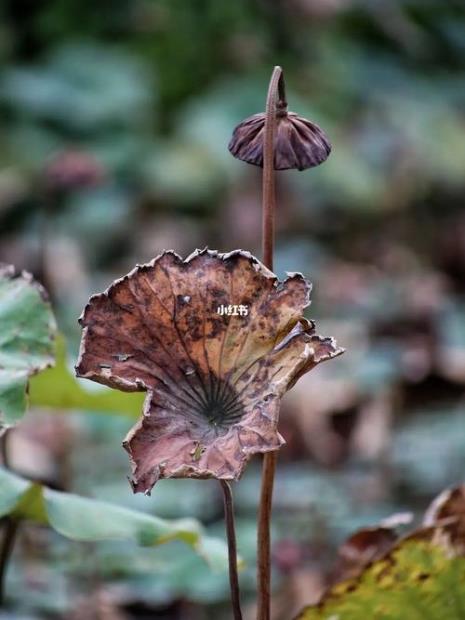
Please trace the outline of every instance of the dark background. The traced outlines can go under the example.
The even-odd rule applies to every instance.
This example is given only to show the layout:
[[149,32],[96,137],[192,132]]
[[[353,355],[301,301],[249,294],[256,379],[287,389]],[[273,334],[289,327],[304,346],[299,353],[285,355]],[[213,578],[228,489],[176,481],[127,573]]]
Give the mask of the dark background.
[[[465,212],[465,8],[460,0],[211,0],[2,1],[0,37],[0,260],[31,271],[49,290],[73,366],[80,336],[77,319],[89,295],[167,248],[186,256],[198,246],[227,251],[238,247],[260,253],[260,170],[233,159],[226,148],[233,128],[244,117],[263,110],[269,76],[275,63],[284,67],[290,108],[323,126],[333,145],[333,154],[319,169],[278,174],[277,272],[302,271],[314,284],[312,312],[322,334],[335,336],[347,354],[304,377],[284,400],[281,430],[288,444],[281,450],[274,509],[275,618],[286,618],[319,595],[336,547],[349,532],[403,510],[419,515],[434,495],[463,478],[465,459]],[[74,545],[41,528],[24,528],[9,579],[8,618],[186,619],[195,620],[229,618],[227,575],[211,572],[189,549],[174,543],[149,551],[122,544]],[[222,537],[221,497],[216,482],[161,481],[150,498],[132,497],[126,478],[128,463],[119,443],[135,420],[116,407],[112,413],[37,406],[33,399],[30,414],[11,438],[17,470],[59,478],[71,490],[169,517],[196,516]],[[240,551],[249,564],[242,574],[244,598],[251,614],[254,595],[255,514],[259,484],[259,461],[254,461],[235,490]]]

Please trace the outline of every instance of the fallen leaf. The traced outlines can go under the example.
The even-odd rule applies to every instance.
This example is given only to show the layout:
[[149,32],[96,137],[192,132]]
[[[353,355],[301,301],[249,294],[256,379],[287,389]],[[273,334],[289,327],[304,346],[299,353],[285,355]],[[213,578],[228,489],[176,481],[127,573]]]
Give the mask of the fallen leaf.
[[296,620],[358,620],[363,617],[387,620],[415,620],[421,617],[437,620],[462,620],[465,616],[465,548],[464,544],[465,520],[465,485],[444,492],[436,499],[428,510],[422,527],[399,539],[380,528],[364,530],[355,534],[341,547],[340,556],[345,559],[346,564],[340,575],[341,579],[334,582],[322,596],[318,604],[306,607]]

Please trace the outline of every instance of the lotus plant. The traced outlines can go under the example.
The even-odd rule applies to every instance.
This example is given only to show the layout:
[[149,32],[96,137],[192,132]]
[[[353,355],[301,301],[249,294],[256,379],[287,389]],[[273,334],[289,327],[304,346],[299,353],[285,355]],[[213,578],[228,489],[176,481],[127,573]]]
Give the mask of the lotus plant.
[[121,390],[147,392],[142,415],[123,443],[132,464],[132,486],[134,491],[148,494],[159,478],[217,478],[222,485],[230,558],[230,578],[234,619],[242,618],[239,595],[232,495],[229,482],[239,479],[249,459],[257,453],[264,453],[262,487],[258,523],[258,620],[270,618],[270,516],[273,481],[277,451],[285,443],[277,428],[281,399],[300,377],[319,363],[342,353],[332,338],[323,338],[316,333],[314,324],[302,315],[309,304],[311,285],[301,274],[292,274],[281,282],[273,272],[274,169],[306,168],[323,163],[330,151],[330,145],[322,130],[312,123],[287,111],[282,70],[276,66],[271,79],[265,113],[246,120],[235,129],[229,148],[236,157],[263,167],[263,262],[241,249],[224,254],[207,249],[196,251],[185,259],[171,251],[165,251],[147,264],[137,266],[127,275],[113,283],[106,291],[91,298],[80,319],[83,330],[80,354],[76,369],[78,375]]

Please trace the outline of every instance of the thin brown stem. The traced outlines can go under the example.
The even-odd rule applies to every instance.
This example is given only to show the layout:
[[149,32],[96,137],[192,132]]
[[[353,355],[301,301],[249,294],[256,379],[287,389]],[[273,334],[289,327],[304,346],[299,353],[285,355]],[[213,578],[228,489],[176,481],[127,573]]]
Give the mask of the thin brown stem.
[[273,486],[278,452],[275,451],[264,454],[262,468],[262,476],[261,491],[258,522],[258,549],[257,572],[258,589],[257,612],[257,620],[270,620],[271,582],[271,544],[270,529],[272,504]]
[[[273,268],[274,240],[274,224],[276,203],[274,169],[274,141],[277,118],[277,103],[283,108],[286,104],[284,80],[281,67],[275,67],[271,77],[267,96],[264,132],[263,159],[263,179],[262,212],[263,216],[262,225],[263,262],[271,271]],[[263,460],[261,492],[258,519],[257,548],[257,586],[258,590],[257,613],[257,620],[270,620],[271,576],[271,552],[270,529],[273,488],[277,457],[277,452],[269,452],[264,454]]]
[[6,517],[3,521],[4,526],[3,529],[3,540],[0,549],[0,607],[2,607],[4,602],[5,586],[4,588],[7,569],[18,531],[19,521],[10,517]]
[[11,430],[10,428],[6,428],[0,436],[0,453],[2,464],[5,469],[9,469],[9,461],[8,446],[9,434]]
[[237,563],[237,548],[235,528],[233,500],[231,488],[228,482],[224,480],[219,480],[223,493],[225,521],[228,545],[229,569],[229,576],[233,614],[234,620],[242,620],[242,615],[240,603],[240,596]]
[[[7,516],[2,521],[3,538],[0,547],[0,607],[4,605],[5,587],[5,583],[6,573],[18,530],[19,522],[11,517]],[[9,469],[9,453],[8,446],[10,429],[6,428],[0,438],[0,449],[2,465],[5,469]]]
[[266,103],[263,152],[262,208],[262,244],[263,262],[271,271],[273,267],[274,239],[274,224],[276,200],[275,193],[274,162],[274,140],[276,124],[276,106],[278,98],[278,86],[280,98],[284,99],[284,84],[282,76],[282,71],[280,67],[275,67],[270,81]]

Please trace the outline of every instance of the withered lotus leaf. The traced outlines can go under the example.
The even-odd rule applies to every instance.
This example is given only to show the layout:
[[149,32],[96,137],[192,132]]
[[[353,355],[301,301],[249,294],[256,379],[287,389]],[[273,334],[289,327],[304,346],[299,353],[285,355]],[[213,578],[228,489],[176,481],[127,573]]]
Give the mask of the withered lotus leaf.
[[[288,112],[284,109],[279,111],[277,116],[274,143],[274,170],[283,170],[292,169],[303,170],[320,165],[327,159],[331,151],[331,145],[323,130],[316,124],[292,112]],[[242,121],[234,130],[228,148],[233,156],[248,163],[263,167],[263,156],[265,113],[258,113]]]
[[104,292],[91,298],[80,319],[84,330],[76,373],[80,376],[126,391],[147,390],[142,419],[130,431],[123,444],[130,456],[133,468],[133,490],[148,493],[159,478],[181,477],[237,479],[251,455],[278,449],[284,442],[277,429],[280,399],[299,377],[320,362],[342,353],[331,338],[322,338],[315,333],[313,324],[302,317],[303,309],[309,305],[310,284],[299,274],[290,275],[283,283],[249,253],[238,250],[227,254],[205,250],[194,252],[186,261],[170,250],[116,281]]

